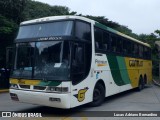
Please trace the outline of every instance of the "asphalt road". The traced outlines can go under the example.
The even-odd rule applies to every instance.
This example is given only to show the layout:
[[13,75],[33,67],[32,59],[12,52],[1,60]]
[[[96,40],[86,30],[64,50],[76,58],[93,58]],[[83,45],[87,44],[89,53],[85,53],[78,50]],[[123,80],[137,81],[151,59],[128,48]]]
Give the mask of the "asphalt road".
[[[81,114],[82,111],[160,111],[160,87],[154,86],[155,85],[151,85],[146,87],[140,92],[135,91],[137,90],[132,90],[128,91],[109,97],[106,98],[104,104],[98,107],[90,107],[89,105],[85,105],[75,108],[71,110],[65,110],[57,109],[49,107],[41,106],[37,105],[33,105],[24,103],[15,102],[10,99],[9,93],[1,93],[0,96],[0,111],[16,111],[18,112],[41,113],[45,116],[57,117],[61,119],[62,118],[66,119],[67,120],[72,120],[71,117],[77,115]],[[89,118],[82,117],[84,118],[80,118],[79,120],[84,119],[82,120],[86,120]],[[119,118],[115,118],[114,120],[119,120]],[[95,116],[94,118],[91,118],[96,120]],[[145,120],[150,120],[150,118],[149,118]]]

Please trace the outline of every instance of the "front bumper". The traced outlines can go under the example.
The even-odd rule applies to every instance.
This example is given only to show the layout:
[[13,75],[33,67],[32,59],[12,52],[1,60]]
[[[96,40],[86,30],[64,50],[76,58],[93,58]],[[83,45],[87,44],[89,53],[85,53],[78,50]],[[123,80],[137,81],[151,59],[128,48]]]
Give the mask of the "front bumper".
[[[18,98],[18,101],[21,102],[34,104],[39,105],[50,106],[48,107],[62,108],[66,109],[70,108],[71,104],[70,106],[70,93],[63,94],[59,93],[50,93],[40,92],[30,91],[18,90],[14,89],[10,89],[10,93],[12,94],[16,94]],[[51,98],[60,99],[60,101],[51,101]],[[12,96],[11,97],[12,99]]]

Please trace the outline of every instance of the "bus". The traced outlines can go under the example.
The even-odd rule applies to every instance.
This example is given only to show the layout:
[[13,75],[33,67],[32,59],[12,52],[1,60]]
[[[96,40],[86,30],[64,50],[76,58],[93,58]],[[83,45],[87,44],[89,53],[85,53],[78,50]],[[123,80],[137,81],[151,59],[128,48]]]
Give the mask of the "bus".
[[68,109],[88,103],[93,106],[97,106],[101,105],[106,97],[135,88],[142,90],[144,86],[151,83],[152,77],[151,47],[147,44],[130,37],[91,19],[79,16],[51,16],[22,22],[20,25],[19,31],[14,43],[14,65],[10,79],[10,95],[12,100],[21,102],[34,104],[53,107],[57,108]]

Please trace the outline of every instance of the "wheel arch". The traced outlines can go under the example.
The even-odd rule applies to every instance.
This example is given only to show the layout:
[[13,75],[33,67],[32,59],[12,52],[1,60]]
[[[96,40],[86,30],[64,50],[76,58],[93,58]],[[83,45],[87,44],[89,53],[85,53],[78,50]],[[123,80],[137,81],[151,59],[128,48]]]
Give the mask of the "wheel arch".
[[100,84],[104,87],[105,93],[106,95],[106,87],[105,82],[101,79],[99,79],[96,83],[94,87],[94,89],[96,85],[99,84]]
[[143,81],[143,75],[141,73],[139,77],[139,83],[142,79]]

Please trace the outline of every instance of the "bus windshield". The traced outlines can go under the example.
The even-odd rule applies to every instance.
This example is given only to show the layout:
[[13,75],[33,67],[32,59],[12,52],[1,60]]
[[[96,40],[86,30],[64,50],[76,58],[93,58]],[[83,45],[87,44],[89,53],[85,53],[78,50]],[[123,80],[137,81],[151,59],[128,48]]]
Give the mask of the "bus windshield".
[[19,39],[34,38],[44,37],[57,36],[68,36],[72,35],[73,23],[73,21],[55,21],[51,23],[42,23],[30,25],[24,25],[20,26],[20,27],[17,38],[15,39]]
[[40,79],[53,80],[67,80],[69,79],[70,63],[70,44],[69,42],[59,41],[46,41],[44,42],[36,42],[22,43],[18,43],[16,46],[17,50],[15,59],[15,63],[13,72],[12,76],[15,77]]

